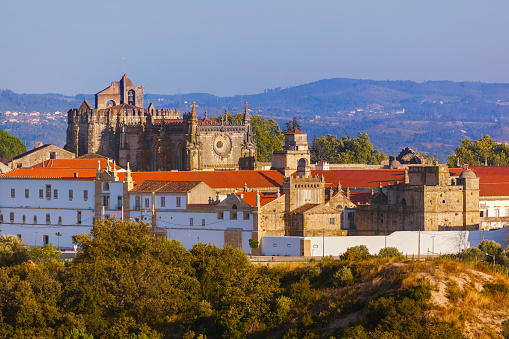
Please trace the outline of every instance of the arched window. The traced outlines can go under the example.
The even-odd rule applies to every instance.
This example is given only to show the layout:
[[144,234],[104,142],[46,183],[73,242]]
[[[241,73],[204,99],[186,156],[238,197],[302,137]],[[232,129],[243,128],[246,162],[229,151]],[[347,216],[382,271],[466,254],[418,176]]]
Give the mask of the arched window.
[[109,107],[116,106],[116,102],[113,100],[108,100],[106,103],[106,107]]
[[404,206],[408,205],[407,204],[406,200],[404,197],[401,201],[401,205]]
[[232,207],[232,209],[236,210],[237,209],[237,205],[235,204],[233,204]]
[[135,91],[131,89],[131,90],[128,91],[128,104],[131,105],[135,106]]
[[297,166],[297,176],[300,177],[304,176],[305,175],[306,167],[306,159],[302,158],[298,161]]
[[37,217],[38,216],[34,215],[33,222],[35,224],[37,224]]

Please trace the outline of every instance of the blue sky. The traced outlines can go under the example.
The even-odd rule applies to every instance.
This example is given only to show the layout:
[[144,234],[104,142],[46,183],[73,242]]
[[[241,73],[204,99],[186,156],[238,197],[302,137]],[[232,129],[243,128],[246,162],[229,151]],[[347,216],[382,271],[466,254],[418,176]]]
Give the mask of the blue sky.
[[23,93],[61,93],[69,95],[98,92],[125,73],[138,85],[145,85],[147,93],[167,94],[205,92],[222,96],[258,93],[267,88],[294,86],[326,78],[340,77],[385,80],[449,80],[460,81],[509,82],[508,1],[430,0],[381,1],[377,0],[338,1],[263,0],[251,1],[172,1],[90,0],[84,1],[58,0],[17,0],[0,3],[0,88]]

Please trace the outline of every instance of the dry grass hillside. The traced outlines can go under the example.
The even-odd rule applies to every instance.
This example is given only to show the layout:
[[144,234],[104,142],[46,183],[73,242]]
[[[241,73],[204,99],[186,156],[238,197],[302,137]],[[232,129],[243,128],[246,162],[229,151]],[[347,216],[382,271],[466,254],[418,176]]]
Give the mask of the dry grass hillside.
[[289,291],[288,296],[292,302],[292,307],[285,322],[262,335],[267,338],[503,338],[503,322],[509,319],[509,280],[506,275],[494,271],[505,272],[502,266],[491,267],[485,264],[465,263],[449,258],[420,261],[410,261],[393,258],[368,258],[360,260],[335,260],[328,258],[318,263],[298,264],[283,264],[272,269],[281,271],[281,285]]

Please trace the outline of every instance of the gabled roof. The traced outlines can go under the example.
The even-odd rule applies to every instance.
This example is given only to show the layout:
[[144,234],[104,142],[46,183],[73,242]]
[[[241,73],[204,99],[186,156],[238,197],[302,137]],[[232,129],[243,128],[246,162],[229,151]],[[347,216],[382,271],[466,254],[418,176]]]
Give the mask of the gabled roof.
[[50,147],[57,148],[64,152],[71,153],[59,147],[52,144],[46,144],[41,146],[30,150],[26,152],[22,153],[4,161],[2,162],[6,164],[18,159],[22,158],[33,153],[44,149]]
[[307,134],[298,129],[293,129],[295,130],[292,130],[284,132],[284,134]]
[[340,212],[330,207],[324,205],[318,204],[306,204],[304,205],[299,207],[290,212],[290,213],[294,214],[301,213],[307,214],[308,213],[325,213],[329,214],[334,213],[340,213]]
[[106,158],[108,157],[95,153],[88,153],[78,157],[77,159],[99,159]]
[[[277,193],[275,192],[259,192],[260,198],[260,206],[263,206],[277,199]],[[241,193],[237,193],[238,196],[242,196],[242,200],[251,206],[256,206],[256,192],[245,192]],[[279,195],[282,196],[284,195]]]
[[365,192],[351,192],[350,195],[350,201],[356,205],[361,204],[366,204],[370,202],[371,197],[371,193]]
[[144,181],[129,191],[132,192],[153,192],[176,193],[184,193],[188,192],[195,187],[202,183],[201,181],[160,181],[148,180]]

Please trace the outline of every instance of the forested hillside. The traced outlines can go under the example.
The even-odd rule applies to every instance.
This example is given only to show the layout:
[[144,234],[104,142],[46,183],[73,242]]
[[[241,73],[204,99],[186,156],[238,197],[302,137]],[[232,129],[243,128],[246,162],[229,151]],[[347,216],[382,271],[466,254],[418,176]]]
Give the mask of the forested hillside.
[[[463,138],[476,139],[488,134],[499,141],[509,141],[509,84],[491,84],[468,82],[434,81],[419,83],[408,81],[378,81],[335,78],[323,80],[290,88],[267,89],[263,93],[251,95],[237,95],[230,97],[219,97],[209,94],[200,93],[165,95],[145,94],[145,104],[152,102],[158,108],[178,108],[183,112],[189,111],[192,101],[196,102],[200,116],[205,110],[211,115],[224,114],[225,109],[234,114],[244,110],[244,101],[248,101],[252,113],[276,120],[280,125],[293,117],[299,118],[303,128],[311,137],[329,134],[356,137],[359,132],[368,134],[375,148],[389,155],[398,153],[402,148],[409,146],[421,153],[426,153],[444,162]],[[43,112],[66,111],[70,108],[79,106],[85,96],[93,103],[93,95],[79,95],[68,97],[56,94],[18,94],[5,90],[0,92],[0,111],[38,111]],[[66,135],[61,135],[62,145]],[[146,84],[149,92],[151,84]],[[15,129],[11,133],[18,135]]]
[[471,248],[455,256],[446,256],[425,261],[406,259],[394,248],[383,248],[378,255],[370,255],[365,246],[351,247],[337,259],[327,257],[307,262],[286,264],[252,264],[243,252],[227,247],[223,249],[201,243],[188,252],[178,241],[153,237],[145,224],[108,220],[95,223],[92,233],[74,236],[79,249],[77,257],[72,261],[63,262],[53,246],[26,248],[15,235],[0,237],[0,338],[59,338],[63,339],[122,338],[130,339],[165,338],[300,338],[376,338],[449,339],[474,338],[509,338],[509,280],[506,275],[509,264],[508,252],[492,241],[482,241],[478,248]]

